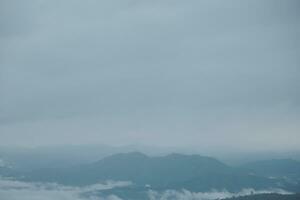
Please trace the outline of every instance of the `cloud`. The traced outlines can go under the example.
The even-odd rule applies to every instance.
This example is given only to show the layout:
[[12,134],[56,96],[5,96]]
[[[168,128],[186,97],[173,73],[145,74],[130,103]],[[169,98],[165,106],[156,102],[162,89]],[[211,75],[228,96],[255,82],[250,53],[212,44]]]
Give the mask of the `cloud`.
[[[75,200],[122,200],[120,197],[112,193],[104,196],[97,191],[108,190],[115,188],[132,186],[132,182],[120,181],[108,181],[101,183],[83,187],[74,187],[56,184],[54,183],[37,183],[18,181],[17,180],[0,178],[0,199],[9,200],[20,200],[18,199],[27,200]],[[170,200],[168,199],[177,200],[209,200],[222,199],[237,196],[242,196],[256,194],[276,193],[281,194],[291,194],[290,192],[280,189],[256,190],[248,188],[250,189],[244,189],[237,193],[232,193],[225,190],[223,191],[212,190],[207,192],[192,192],[184,189],[180,191],[178,190],[168,190],[161,192],[150,190],[145,190],[146,195],[149,200]],[[127,200],[125,196],[124,200]]]
[[281,189],[259,190],[249,189],[244,189],[241,191],[237,193],[232,193],[225,190],[223,191],[219,191],[213,190],[209,192],[193,192],[183,189],[185,190],[179,191],[173,190],[169,190],[162,192],[158,192],[151,190],[148,192],[148,196],[150,200],[170,200],[168,199],[177,200],[208,200],[223,199],[233,197],[241,196],[245,196],[255,194],[266,194],[270,193],[287,194],[292,194],[289,192],[285,191]]
[[32,183],[0,178],[0,199],[9,200],[20,200],[18,199],[27,200],[87,200],[122,200],[117,196],[112,194],[104,197],[98,197],[92,195],[86,195],[84,194],[91,193],[94,191],[105,190],[114,188],[119,187],[125,187],[130,185],[130,182],[124,182],[108,181],[104,183],[92,185],[84,187],[73,187],[61,185],[53,183]]

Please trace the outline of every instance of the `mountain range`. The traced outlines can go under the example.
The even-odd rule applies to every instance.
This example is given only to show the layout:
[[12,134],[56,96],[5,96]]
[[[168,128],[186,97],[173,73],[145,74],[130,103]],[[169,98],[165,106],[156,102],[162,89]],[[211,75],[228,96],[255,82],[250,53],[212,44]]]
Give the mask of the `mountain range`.
[[71,185],[82,186],[96,183],[107,180],[124,181],[130,181],[137,187],[150,187],[155,190],[180,189],[186,189],[192,191],[208,191],[214,189],[235,192],[245,188],[261,189],[278,188],[290,191],[300,192],[300,162],[292,160],[269,160],[246,164],[239,167],[233,167],[225,164],[213,158],[197,155],[170,154],[165,156],[161,156],[151,157],[138,152],[132,152],[130,153],[121,153],[106,157],[96,162],[71,167],[61,168],[45,168],[28,172],[22,175],[23,179],[27,181],[54,182],[67,185]]

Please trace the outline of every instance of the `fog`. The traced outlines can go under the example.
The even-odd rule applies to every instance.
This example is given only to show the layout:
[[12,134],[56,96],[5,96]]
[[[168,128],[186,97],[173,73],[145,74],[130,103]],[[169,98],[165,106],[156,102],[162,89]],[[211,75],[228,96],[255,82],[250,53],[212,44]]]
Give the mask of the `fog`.
[[[16,200],[20,199],[25,200],[54,200],[52,199],[59,200],[123,200],[115,194],[111,194],[106,196],[93,195],[93,192],[101,191],[119,187],[127,187],[131,185],[131,182],[118,181],[120,182],[113,181],[109,181],[105,183],[82,187],[73,187],[55,184],[56,183],[37,183],[23,182],[19,181],[0,178],[0,195],[2,199],[9,200]],[[270,193],[285,194],[292,194],[292,193],[279,189],[260,190],[256,190],[248,188],[236,193],[231,193],[225,190],[221,191],[214,190],[207,192],[191,192],[185,189],[181,190],[167,190],[162,192],[158,192],[154,190],[149,189],[147,192],[147,199],[152,200],[165,200],[169,199],[180,200],[192,200],[206,200],[223,199],[232,197],[237,196],[242,196],[254,194],[266,194]]]
[[101,184],[97,184],[85,187],[72,187],[60,185],[53,183],[37,183],[23,182],[14,180],[4,179],[0,179],[0,195],[2,199],[9,200],[16,200],[20,199],[27,200],[54,200],[52,199],[60,200],[119,200],[121,199],[114,195],[109,195],[106,197],[98,197],[91,195],[86,197],[82,194],[99,190],[105,190],[110,189],[116,187],[125,187],[131,184],[128,182],[112,182],[112,181],[105,183]]

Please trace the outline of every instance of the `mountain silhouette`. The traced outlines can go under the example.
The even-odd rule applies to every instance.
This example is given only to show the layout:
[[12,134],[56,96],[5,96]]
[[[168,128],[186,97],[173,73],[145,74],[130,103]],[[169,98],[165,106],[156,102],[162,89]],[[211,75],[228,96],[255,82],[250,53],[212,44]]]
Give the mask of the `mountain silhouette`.
[[[269,188],[278,188],[278,181],[255,173],[251,173],[247,170],[243,170],[229,166],[213,158],[197,155],[170,154],[165,156],[151,157],[138,152],[132,152],[130,153],[121,153],[106,157],[96,162],[67,168],[50,169],[52,168],[36,170],[25,175],[25,180],[36,181],[55,182],[70,185],[87,185],[96,183],[107,180],[124,181],[129,181],[138,186],[143,186],[148,185],[157,190],[166,189],[187,189],[193,191],[205,191],[215,189],[233,191],[238,191],[244,188],[262,189]],[[281,179],[281,188],[291,187],[291,183],[287,183]],[[298,185],[293,185],[293,189],[298,189]]]

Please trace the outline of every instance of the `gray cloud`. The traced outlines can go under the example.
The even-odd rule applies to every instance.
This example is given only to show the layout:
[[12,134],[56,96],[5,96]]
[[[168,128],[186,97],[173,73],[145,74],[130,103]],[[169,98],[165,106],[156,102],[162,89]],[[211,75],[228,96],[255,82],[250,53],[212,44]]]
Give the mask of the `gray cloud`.
[[[61,200],[122,200],[114,194],[112,194],[105,196],[93,195],[93,192],[119,187],[125,187],[130,186],[131,182],[123,182],[109,181],[102,184],[98,184],[82,187],[73,187],[55,184],[53,183],[35,183],[25,182],[0,178],[0,197],[6,200],[15,200],[19,199],[28,200],[33,200],[37,199],[42,200],[54,200],[52,199]],[[182,200],[207,200],[222,199],[229,198],[235,196],[243,196],[253,194],[263,194],[270,193],[287,194],[291,194],[291,193],[280,189],[256,190],[249,188],[241,191],[237,193],[231,193],[225,190],[221,191],[214,190],[206,192],[192,192],[184,189],[180,191],[174,190],[167,190],[162,192],[158,192],[153,190],[148,190],[148,196],[149,200],[163,200],[167,199]],[[82,195],[88,193],[91,195]]]
[[179,200],[207,200],[224,199],[233,197],[244,196],[255,194],[266,194],[270,193],[285,194],[291,194],[291,193],[280,189],[260,190],[256,190],[249,188],[236,193],[231,193],[225,190],[223,191],[215,191],[213,190],[209,192],[193,192],[186,190],[179,191],[173,190],[168,190],[161,193],[154,191],[149,191],[148,194],[150,200],[166,200],[170,199]]
[[170,137],[174,139],[174,145],[205,145],[232,146],[232,143],[239,143],[238,147],[275,148],[286,149],[299,147],[299,142],[286,139],[299,137],[299,44],[299,2],[294,0],[282,1],[201,1],[136,1],[132,0],[120,1],[50,1],[46,0],[16,1],[1,1],[0,64],[0,128],[1,144],[38,145],[65,143],[89,143],[93,142],[115,144],[139,143],[168,145]]
[[120,198],[113,194],[106,197],[94,196],[93,195],[87,196],[82,195],[85,193],[110,189],[118,187],[126,187],[130,185],[130,182],[125,182],[109,181],[105,183],[101,184],[97,184],[84,187],[73,187],[55,184],[56,183],[35,183],[25,182],[14,180],[4,179],[0,177],[0,198],[7,200],[18,200],[16,199],[32,200],[36,199],[43,200],[54,200],[52,199],[61,200],[120,200]]

